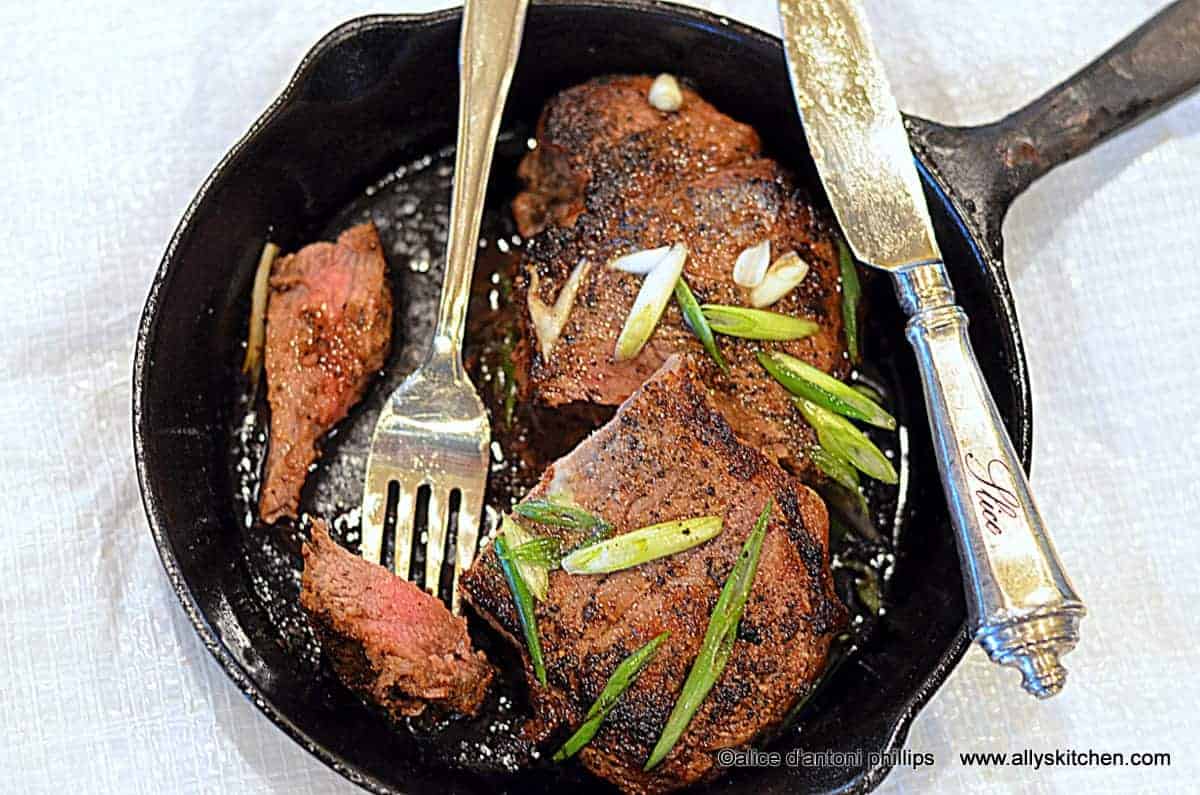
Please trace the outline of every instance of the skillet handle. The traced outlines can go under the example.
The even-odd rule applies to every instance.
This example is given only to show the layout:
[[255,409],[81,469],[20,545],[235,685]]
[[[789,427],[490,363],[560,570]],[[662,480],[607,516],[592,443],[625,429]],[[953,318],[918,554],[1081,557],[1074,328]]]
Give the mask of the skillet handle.
[[910,319],[905,330],[919,363],[933,439],[966,579],[969,620],[975,637],[996,663],[1017,667],[1022,672],[1024,689],[1042,699],[1061,691],[1067,674],[1058,659],[1074,648],[1078,640],[1078,624],[1087,611],[1073,589],[1057,555],[1032,496],[1027,478],[977,363],[967,333],[967,315],[957,305],[943,264],[920,265],[894,274],[898,297]]
[[1083,69],[1022,108],[993,123],[975,127],[947,127],[915,117],[908,122],[915,143],[964,196],[964,213],[974,219],[997,258],[1001,252],[1000,225],[1011,202],[1037,179],[1064,161],[1081,155],[1126,128],[1147,119],[1200,86],[1200,0],[1176,0]]
[[1158,112],[1200,85],[1200,0],[1176,0],[1083,69],[1029,104],[998,122],[1003,163],[1010,169],[1013,196],[1058,164],[1082,154],[1112,136]]

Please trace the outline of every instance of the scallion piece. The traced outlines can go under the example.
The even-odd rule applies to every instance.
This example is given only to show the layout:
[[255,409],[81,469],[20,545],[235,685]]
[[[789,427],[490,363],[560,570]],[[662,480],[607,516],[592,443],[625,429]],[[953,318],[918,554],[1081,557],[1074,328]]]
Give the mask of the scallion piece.
[[665,522],[645,527],[592,544],[577,550],[562,559],[562,568],[570,574],[598,574],[622,570],[690,549],[710,539],[721,532],[723,521],[718,515]]
[[614,361],[625,361],[635,358],[640,352],[653,333],[672,295],[675,286],[681,274],[688,252],[685,246],[676,243],[645,277],[632,307],[619,335],[614,352]]
[[769,499],[747,539],[740,555],[725,583],[711,616],[701,648],[661,734],[643,769],[648,771],[658,765],[668,754],[683,734],[695,713],[719,678],[729,659],[737,634],[737,628],[753,585],[762,546],[773,502]]
[[574,755],[591,740],[604,720],[623,694],[654,657],[659,649],[669,636],[669,632],[663,632],[624,659],[612,673],[600,695],[590,708],[582,724],[553,756],[554,762],[560,762]]
[[494,543],[496,554],[513,596],[530,658],[537,680],[543,685],[547,684],[546,673],[536,620],[533,598],[515,562],[509,557],[509,553],[504,537],[501,535],[496,537]]
[[869,385],[860,382],[851,385],[851,388],[858,392],[868,399],[878,404],[882,404],[884,399],[881,393]]
[[761,309],[771,306],[788,294],[803,281],[809,270],[809,265],[794,251],[789,251],[775,261],[767,271],[761,282],[750,290],[750,302],[752,307]]
[[512,560],[546,569],[555,568],[560,564],[562,558],[561,543],[557,538],[547,537],[541,537],[532,539],[512,548],[509,555]]
[[839,261],[842,284],[842,304],[843,326],[849,355],[852,362],[858,362],[860,358],[858,331],[858,306],[861,294],[861,290],[856,267],[848,247],[840,237],[837,242],[839,253]]
[[809,456],[818,469],[853,496],[855,503],[864,513],[868,511],[866,499],[861,489],[857,470],[847,461],[841,457],[830,453],[819,445],[808,451]]
[[867,475],[885,483],[894,484],[898,479],[895,469],[883,453],[857,428],[844,418],[805,398],[796,398],[794,402],[810,425],[816,430],[820,445],[830,453],[843,458]]
[[681,275],[675,286],[675,297],[687,324],[699,340],[705,349],[717,364],[723,373],[728,375],[730,371],[715,341],[711,327],[706,319],[696,298]]
[[519,523],[509,516],[505,516],[502,521],[501,534],[506,538],[506,547],[511,551],[509,556],[533,597],[540,601],[544,601],[548,592],[548,573],[547,568],[524,560],[514,554],[514,550],[522,548],[536,539]]
[[756,340],[785,341],[803,338],[814,334],[818,329],[818,324],[810,320],[765,310],[724,305],[706,304],[700,308],[713,331],[723,335]]
[[854,560],[844,560],[840,562],[840,567],[856,572],[855,587],[857,595],[872,615],[880,615],[883,599],[879,573],[874,569],[862,562]]
[[608,267],[628,273],[644,276],[651,272],[654,268],[670,250],[669,245],[653,249],[636,251],[622,256],[610,261]]
[[566,502],[560,498],[552,497],[527,500],[516,505],[513,510],[518,515],[530,520],[550,526],[573,530],[591,531],[606,534],[612,526],[604,519]]
[[262,249],[256,270],[252,288],[251,311],[248,328],[247,344],[242,367],[242,373],[250,378],[252,392],[256,391],[261,371],[265,339],[266,314],[268,301],[270,272],[280,249],[276,244],[267,241]]
[[759,351],[756,355],[760,363],[771,375],[793,394],[809,400],[836,413],[893,431],[897,425],[895,419],[878,405],[853,388],[799,359],[778,351],[771,352]]
[[516,404],[517,391],[516,370],[513,360],[513,353],[515,345],[515,332],[511,329],[505,332],[502,343],[499,349],[500,357],[500,377],[494,381],[503,398],[502,407],[502,414],[504,427],[511,427],[513,420]]
[[835,482],[851,491],[858,492],[860,483],[857,471],[849,462],[839,456],[830,453],[820,446],[815,446],[808,451],[809,456],[818,468]]

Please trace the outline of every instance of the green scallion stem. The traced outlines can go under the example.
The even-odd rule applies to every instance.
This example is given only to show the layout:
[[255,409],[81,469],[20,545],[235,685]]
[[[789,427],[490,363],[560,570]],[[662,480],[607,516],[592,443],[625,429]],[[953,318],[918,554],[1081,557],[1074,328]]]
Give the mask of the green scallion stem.
[[884,399],[881,393],[872,387],[864,383],[854,383],[850,387],[869,400],[877,404],[882,404]]
[[725,335],[748,339],[774,341],[788,341],[810,336],[818,330],[818,324],[808,319],[791,316],[766,310],[724,305],[706,304],[700,307],[713,332]]
[[544,686],[547,682],[546,673],[536,620],[533,598],[516,565],[511,559],[503,535],[496,537],[494,543],[496,554],[512,593],[532,665],[538,682]]
[[686,730],[689,723],[726,666],[737,636],[737,628],[753,585],[773,501],[769,499],[747,539],[740,555],[725,583],[711,616],[701,648],[661,734],[644,767],[646,772],[658,765],[668,754]]
[[857,363],[860,359],[858,328],[858,306],[861,295],[861,289],[855,264],[848,247],[844,241],[839,238],[837,242],[839,253],[839,261],[842,284],[842,304],[843,326],[847,344],[847,348],[851,361]]
[[548,498],[535,499],[523,501],[514,507],[514,512],[524,518],[550,526],[567,529],[607,533],[612,526],[602,518],[552,496]]
[[895,430],[896,420],[881,407],[858,391],[807,363],[786,353],[759,351],[756,355],[760,363],[771,376],[796,396],[805,398],[833,412],[889,430]]
[[503,344],[500,349],[500,366],[502,377],[496,381],[501,384],[503,398],[502,409],[503,422],[505,427],[511,427],[515,410],[517,393],[516,370],[512,358],[515,342],[515,333],[511,329],[505,333]]
[[588,711],[582,724],[553,756],[554,762],[560,762],[574,755],[592,739],[602,723],[619,699],[654,657],[669,636],[669,632],[663,632],[624,659],[613,672],[600,695]]
[[860,484],[857,470],[847,461],[839,456],[830,453],[820,446],[815,446],[808,451],[809,456],[818,469],[839,485],[849,490],[858,491]]
[[716,363],[724,374],[728,375],[730,371],[717,345],[711,328],[696,298],[681,275],[675,286],[675,297],[687,324]]
[[545,601],[548,591],[548,568],[523,560],[512,552],[535,540],[535,537],[511,516],[505,516],[502,521],[501,533],[506,540],[506,548],[510,551],[509,556],[535,600]]
[[840,567],[851,570],[857,573],[855,580],[855,588],[857,595],[872,615],[879,615],[883,600],[879,572],[860,561],[850,560],[845,560],[840,563]]
[[857,470],[845,459],[829,452],[820,446],[816,446],[809,450],[809,456],[820,471],[826,475],[838,485],[851,494],[857,507],[864,513],[869,512],[865,496],[862,492]]
[[613,572],[629,568],[692,548],[710,539],[721,532],[723,522],[719,515],[664,522],[612,537],[577,550],[562,559],[562,568],[572,574],[593,574]]
[[561,543],[557,538],[547,537],[540,537],[526,541],[510,549],[510,559],[542,568],[556,568],[560,563],[562,558]]
[[886,483],[893,484],[898,480],[897,473],[889,460],[861,431],[844,418],[805,398],[796,398],[794,402],[810,425],[816,430],[820,446],[833,455],[841,457],[869,476]]

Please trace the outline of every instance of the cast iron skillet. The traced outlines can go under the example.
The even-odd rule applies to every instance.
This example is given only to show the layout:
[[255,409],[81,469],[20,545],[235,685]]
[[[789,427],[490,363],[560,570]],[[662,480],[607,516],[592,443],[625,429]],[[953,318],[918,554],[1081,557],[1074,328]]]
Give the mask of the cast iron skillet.
[[[454,140],[458,13],[449,11],[419,16],[374,16],[348,22],[322,39],[304,59],[286,90],[216,168],[188,209],[154,279],[141,321],[134,365],[133,412],[136,462],[148,520],[172,586],[201,638],[233,681],[272,720],[319,759],[369,790],[381,793],[536,791],[555,786],[554,779],[484,774],[440,765],[405,731],[393,731],[326,676],[316,676],[279,642],[278,592],[260,576],[231,495],[229,416],[253,267],[266,230],[288,250],[327,232],[341,208],[398,165],[442,148]],[[912,117],[909,126],[937,231],[962,304],[971,316],[974,348],[1026,467],[1032,446],[1030,394],[1020,335],[1002,262],[1001,221],[1012,199],[1047,170],[1160,109],[1200,83],[1200,2],[1170,6],[1088,68],[996,124],[956,129]],[[801,728],[778,739],[774,748],[862,752],[842,766],[765,768],[735,772],[711,786],[714,791],[759,793],[865,791],[879,784],[892,763],[871,756],[901,747],[913,717],[947,677],[969,644],[958,562],[918,397],[912,397],[910,437],[912,480],[887,614],[865,648],[821,692]],[[509,121],[529,123],[553,92],[602,73],[667,71],[688,76],[718,108],[757,127],[771,152],[817,186],[788,88],[780,41],[761,32],[702,12],[643,0],[612,3],[544,1],[530,9],[522,57],[509,101]],[[898,317],[884,294],[874,309],[882,351],[899,373],[899,398],[921,395]],[[511,177],[495,173],[492,186],[502,199],[512,195]]]

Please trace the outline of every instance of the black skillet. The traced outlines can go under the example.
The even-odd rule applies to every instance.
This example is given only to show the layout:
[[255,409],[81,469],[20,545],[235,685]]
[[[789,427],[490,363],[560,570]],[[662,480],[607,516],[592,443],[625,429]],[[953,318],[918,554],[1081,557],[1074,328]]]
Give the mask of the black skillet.
[[[433,743],[390,728],[293,647],[296,533],[244,527],[245,496],[238,493],[238,443],[233,425],[249,282],[265,233],[290,249],[358,218],[366,190],[405,164],[446,147],[454,138],[458,11],[417,16],[373,16],[346,23],[322,39],[304,59],[287,89],[217,167],[189,207],[154,278],[139,330],[134,373],[133,412],[136,462],[148,520],[171,584],[200,636],[226,673],[266,716],[324,762],[373,792],[530,792],[602,786],[568,773],[505,774],[446,763]],[[908,119],[937,232],[964,308],[981,365],[1025,466],[1032,450],[1030,393],[1021,339],[1002,261],[1001,220],[1013,199],[1044,172],[1164,107],[1200,82],[1200,2],[1173,4],[1076,76],[996,124],[955,129],[917,118]],[[800,726],[777,739],[771,748],[862,752],[839,766],[741,769],[711,785],[713,791],[767,793],[865,791],[881,782],[892,762],[871,756],[901,747],[913,717],[945,680],[969,644],[958,560],[922,414],[915,365],[899,333],[902,321],[883,294],[872,313],[873,356],[891,365],[901,417],[911,414],[908,486],[900,512],[905,527],[887,594],[888,611],[864,646],[810,703]],[[668,71],[686,76],[719,108],[761,130],[768,148],[819,193],[789,89],[780,42],[767,34],[702,12],[643,0],[611,3],[543,2],[531,8],[508,114],[510,130],[530,123],[547,97],[565,87],[603,73]],[[330,476],[319,471],[305,493],[309,511],[344,509],[352,500],[363,437],[348,433],[325,444]],[[396,370],[416,359],[424,320],[420,296],[437,288],[392,262],[399,299]],[[492,182],[494,220],[515,188],[511,172],[516,155],[502,146]],[[393,228],[393,254],[408,246]],[[347,421],[369,429],[369,415]]]

